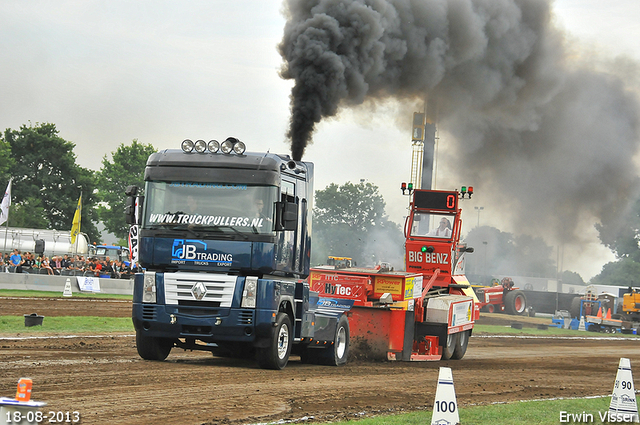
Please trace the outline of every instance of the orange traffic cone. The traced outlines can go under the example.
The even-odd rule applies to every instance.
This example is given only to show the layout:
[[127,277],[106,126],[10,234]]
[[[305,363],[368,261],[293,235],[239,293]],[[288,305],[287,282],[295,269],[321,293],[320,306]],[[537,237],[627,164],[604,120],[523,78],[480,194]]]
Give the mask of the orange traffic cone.
[[602,318],[602,307],[600,307],[597,314],[597,318]]
[[611,319],[611,309],[607,309],[606,315],[606,319],[609,320]]

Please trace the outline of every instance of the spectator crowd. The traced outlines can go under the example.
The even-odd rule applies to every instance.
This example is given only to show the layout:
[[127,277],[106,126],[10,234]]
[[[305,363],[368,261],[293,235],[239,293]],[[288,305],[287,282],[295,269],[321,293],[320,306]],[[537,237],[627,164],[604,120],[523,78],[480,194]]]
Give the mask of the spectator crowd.
[[27,273],[57,275],[80,276],[92,276],[110,278],[122,278],[127,279],[131,277],[139,270],[139,266],[135,263],[127,263],[117,260],[112,260],[108,257],[102,259],[98,258],[86,258],[80,255],[68,255],[48,257],[43,255],[37,256],[30,252],[22,253],[19,249],[15,249],[11,252],[0,256],[0,270],[12,273]]

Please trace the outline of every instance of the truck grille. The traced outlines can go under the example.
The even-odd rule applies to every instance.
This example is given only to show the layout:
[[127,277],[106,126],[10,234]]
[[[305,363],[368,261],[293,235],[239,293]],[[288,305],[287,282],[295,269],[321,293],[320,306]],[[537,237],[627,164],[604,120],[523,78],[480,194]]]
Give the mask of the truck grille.
[[[176,272],[178,273],[164,273],[164,280],[165,299],[167,304],[187,306],[218,307],[231,307],[234,292],[236,284],[236,276],[231,276],[219,274]],[[193,293],[202,294],[202,287],[207,288],[199,301]],[[199,283],[203,285],[196,285]]]

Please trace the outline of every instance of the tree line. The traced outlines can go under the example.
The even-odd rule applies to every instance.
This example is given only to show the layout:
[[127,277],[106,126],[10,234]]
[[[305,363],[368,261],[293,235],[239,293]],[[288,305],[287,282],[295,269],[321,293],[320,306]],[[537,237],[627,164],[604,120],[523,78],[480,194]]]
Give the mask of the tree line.
[[102,222],[106,230],[125,240],[129,228],[124,220],[125,187],[130,184],[136,184],[142,187],[144,167],[148,156],[157,150],[150,144],[140,144],[136,139],[129,145],[121,144],[116,151],[111,153],[111,158],[103,157],[101,170],[95,171],[79,166],[73,151],[75,144],[60,137],[54,123],[38,123],[21,126],[18,130],[6,129],[0,139],[0,182],[7,184],[12,177],[11,199],[8,224],[11,227],[70,230],[79,198],[82,193],[82,214],[81,231],[87,234],[91,242],[102,243],[102,236],[97,227],[97,223]]

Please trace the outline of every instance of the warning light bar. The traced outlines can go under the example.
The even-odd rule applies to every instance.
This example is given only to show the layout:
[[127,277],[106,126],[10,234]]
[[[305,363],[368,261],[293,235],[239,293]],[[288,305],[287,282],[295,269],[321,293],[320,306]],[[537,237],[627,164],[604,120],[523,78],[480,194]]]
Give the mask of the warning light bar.
[[463,199],[464,199],[466,194],[468,194],[468,198],[470,199],[474,192],[474,190],[472,186],[463,186],[461,187],[460,196],[461,194],[460,198]]
[[407,184],[408,183],[403,182],[401,185],[401,189],[404,196],[406,190],[407,192],[408,190],[408,195],[412,195],[410,194],[412,193],[414,188],[412,183],[411,182]]

